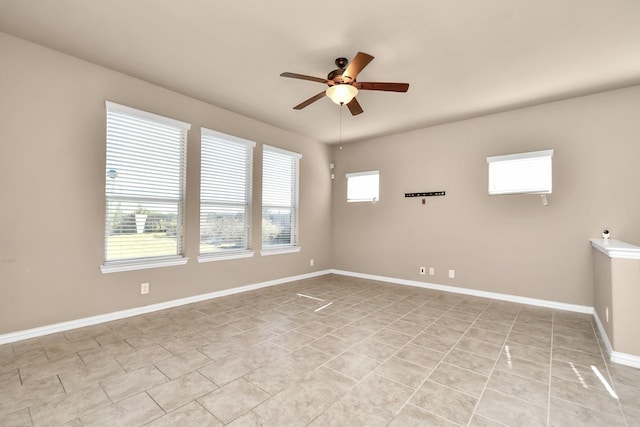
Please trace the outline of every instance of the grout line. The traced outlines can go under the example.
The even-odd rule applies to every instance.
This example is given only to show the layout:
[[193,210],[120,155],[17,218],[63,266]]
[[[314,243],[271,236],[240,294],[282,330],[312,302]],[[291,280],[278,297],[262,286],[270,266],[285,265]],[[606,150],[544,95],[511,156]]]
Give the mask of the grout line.
[[[467,332],[471,329],[478,319],[486,310],[490,304],[489,304],[477,315],[475,319],[450,348],[427,376],[420,384],[398,411],[396,415],[400,413],[404,408],[413,398],[416,394],[429,379],[430,375],[438,368],[457,345],[465,336]],[[439,317],[421,331],[417,336],[423,333],[431,326],[446,315],[449,312],[458,304],[455,304],[447,310]],[[459,390],[454,389],[446,385],[438,383],[439,384],[446,387],[461,393],[472,396]],[[467,423],[470,421],[475,411],[475,407],[474,409]],[[489,379],[487,376],[487,383]]]
[[[517,320],[520,314],[522,307],[520,307],[513,320],[505,337],[505,339],[490,371],[487,381],[482,391],[477,399],[476,405],[475,405],[468,423],[470,423],[474,415],[476,415],[478,407],[484,394],[488,388],[488,384],[493,374],[496,369],[497,364],[503,352],[510,335]],[[488,417],[484,418],[492,419]],[[479,414],[480,415],[484,417],[483,415]]]
[[[611,381],[611,386],[615,392],[615,381],[611,373],[609,368],[609,364],[604,356],[605,352],[604,352],[600,343],[600,339],[598,338],[598,334],[592,322],[591,325],[592,329],[595,335],[595,340],[601,354],[600,355],[604,361],[604,365],[608,376]],[[626,426],[629,427],[629,421],[627,420],[627,416],[621,403],[619,398],[617,398],[618,407],[621,413]]]
[[553,357],[554,337],[554,333],[556,312],[552,313],[551,330],[551,340],[549,360],[548,390],[547,409],[547,426],[549,426],[551,422],[551,396],[553,364]]

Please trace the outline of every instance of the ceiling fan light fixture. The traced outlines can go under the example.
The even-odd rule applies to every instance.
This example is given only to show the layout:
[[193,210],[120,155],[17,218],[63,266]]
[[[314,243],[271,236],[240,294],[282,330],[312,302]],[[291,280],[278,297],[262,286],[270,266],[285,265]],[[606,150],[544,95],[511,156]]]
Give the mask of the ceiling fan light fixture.
[[326,89],[326,95],[335,103],[339,105],[348,104],[358,94],[358,90],[355,86],[348,84],[336,84]]

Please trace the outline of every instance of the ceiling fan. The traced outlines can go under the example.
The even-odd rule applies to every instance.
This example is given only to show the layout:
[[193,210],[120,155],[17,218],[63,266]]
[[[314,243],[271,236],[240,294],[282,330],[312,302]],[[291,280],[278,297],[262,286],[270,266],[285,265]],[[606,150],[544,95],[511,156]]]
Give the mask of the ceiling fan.
[[299,110],[304,108],[320,99],[326,95],[334,102],[340,105],[347,105],[352,115],[362,114],[363,110],[355,97],[359,90],[369,90],[399,92],[407,92],[409,84],[405,83],[363,82],[357,82],[356,77],[375,57],[359,51],[350,63],[348,59],[341,57],[336,59],[335,63],[338,68],[330,72],[326,79],[322,78],[287,72],[281,74],[279,76],[312,81],[327,84],[330,88],[317,94],[292,108]]

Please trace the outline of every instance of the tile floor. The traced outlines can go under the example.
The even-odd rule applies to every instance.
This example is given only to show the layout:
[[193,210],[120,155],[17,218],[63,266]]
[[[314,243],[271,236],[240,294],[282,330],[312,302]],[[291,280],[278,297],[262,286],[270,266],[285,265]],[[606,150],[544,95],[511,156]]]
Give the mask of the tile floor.
[[329,275],[0,346],[0,426],[418,426],[640,426],[640,370],[605,361],[591,316],[341,276]]

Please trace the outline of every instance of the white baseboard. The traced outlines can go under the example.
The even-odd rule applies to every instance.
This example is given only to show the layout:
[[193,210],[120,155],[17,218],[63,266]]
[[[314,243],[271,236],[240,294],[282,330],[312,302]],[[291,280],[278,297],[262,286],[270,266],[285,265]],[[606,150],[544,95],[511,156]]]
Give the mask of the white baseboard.
[[594,309],[594,317],[599,331],[605,344],[606,350],[610,361],[624,365],[636,368],[640,368],[640,356],[614,351],[613,347],[599,318],[596,311]]
[[139,307],[110,313],[68,321],[0,335],[0,345],[51,334],[111,321],[130,317],[184,305],[221,297],[300,280],[311,278],[323,275],[329,274],[330,270],[324,270],[311,273],[283,278],[214,292]]
[[590,314],[594,314],[594,308],[589,306],[578,305],[512,295],[472,289],[468,288],[456,287],[431,283],[386,277],[340,270],[331,270],[331,273],[348,276],[380,281],[385,282],[418,287],[480,297],[542,307],[581,313]]

